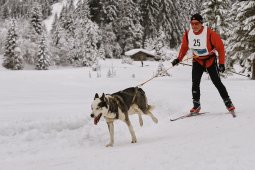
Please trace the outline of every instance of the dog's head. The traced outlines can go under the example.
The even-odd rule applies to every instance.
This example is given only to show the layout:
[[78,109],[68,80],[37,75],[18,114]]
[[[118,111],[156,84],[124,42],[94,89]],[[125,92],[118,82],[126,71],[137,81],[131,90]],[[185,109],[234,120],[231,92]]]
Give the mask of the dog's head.
[[101,117],[106,115],[108,111],[108,106],[106,100],[104,92],[100,98],[96,92],[94,99],[94,100],[91,106],[92,111],[91,116],[93,119],[94,117],[94,123],[96,126],[99,121]]

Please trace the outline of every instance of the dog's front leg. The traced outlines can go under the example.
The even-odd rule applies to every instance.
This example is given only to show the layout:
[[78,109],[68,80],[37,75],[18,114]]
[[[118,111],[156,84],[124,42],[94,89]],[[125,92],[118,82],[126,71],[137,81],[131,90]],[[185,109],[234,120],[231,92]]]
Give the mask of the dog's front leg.
[[126,123],[129,129],[132,139],[131,143],[136,143],[137,141],[137,139],[132,125],[129,119],[128,121],[127,119]]
[[107,147],[112,147],[114,143],[114,125],[112,120],[111,122],[107,122],[109,132],[110,136],[110,143],[105,146]]

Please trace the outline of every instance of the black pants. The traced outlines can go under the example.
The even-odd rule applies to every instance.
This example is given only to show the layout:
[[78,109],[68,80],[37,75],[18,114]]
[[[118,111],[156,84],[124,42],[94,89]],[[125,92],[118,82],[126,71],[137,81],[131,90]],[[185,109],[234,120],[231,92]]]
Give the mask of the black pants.
[[[197,62],[193,62],[192,73],[192,92],[193,100],[199,101],[200,99],[200,86],[201,78],[205,69],[204,67]],[[228,99],[229,97],[228,93],[225,87],[221,81],[218,68],[216,58],[215,61],[207,70],[213,83],[218,90],[223,100]]]

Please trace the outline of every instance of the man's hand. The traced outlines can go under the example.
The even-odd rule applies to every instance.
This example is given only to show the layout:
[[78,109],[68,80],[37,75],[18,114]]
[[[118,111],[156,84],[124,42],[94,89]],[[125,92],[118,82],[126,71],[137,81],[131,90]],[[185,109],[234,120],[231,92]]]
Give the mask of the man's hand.
[[225,70],[225,65],[223,64],[219,64],[219,72],[223,73]]
[[175,59],[171,62],[173,67],[174,66],[176,65],[180,62],[178,58]]

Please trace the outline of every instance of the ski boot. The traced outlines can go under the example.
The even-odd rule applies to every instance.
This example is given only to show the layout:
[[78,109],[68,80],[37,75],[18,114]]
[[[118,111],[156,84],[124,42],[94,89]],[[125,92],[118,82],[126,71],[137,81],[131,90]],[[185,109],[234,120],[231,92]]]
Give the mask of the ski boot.
[[229,99],[225,99],[224,102],[226,107],[229,112],[236,110],[235,109],[235,108],[231,100],[228,98]]
[[190,111],[191,114],[195,114],[199,113],[199,112],[201,108],[200,101],[194,100],[193,101],[193,105],[194,105],[192,109]]

